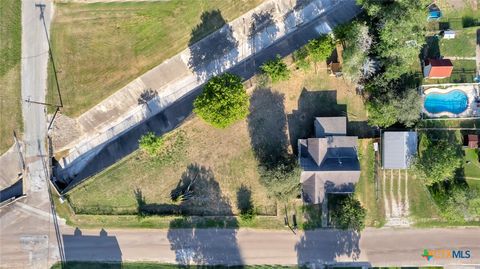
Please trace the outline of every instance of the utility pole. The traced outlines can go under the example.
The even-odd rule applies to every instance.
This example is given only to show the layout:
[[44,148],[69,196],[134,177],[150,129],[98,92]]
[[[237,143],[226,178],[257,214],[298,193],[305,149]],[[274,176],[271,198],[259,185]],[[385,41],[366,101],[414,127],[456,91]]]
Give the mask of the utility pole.
[[39,7],[40,11],[40,19],[42,20],[46,37],[48,46],[48,50],[51,63],[53,68],[53,72],[55,79],[58,97],[59,99],[59,103],[58,105],[41,102],[28,100],[29,101],[25,100],[27,102],[37,104],[56,107],[56,109],[50,122],[48,126],[47,131],[50,130],[59,110],[63,107],[63,102],[60,90],[60,87],[58,79],[57,72],[54,59],[53,56],[50,39],[48,34],[48,30],[46,24],[44,14],[45,4],[35,4],[36,7]]

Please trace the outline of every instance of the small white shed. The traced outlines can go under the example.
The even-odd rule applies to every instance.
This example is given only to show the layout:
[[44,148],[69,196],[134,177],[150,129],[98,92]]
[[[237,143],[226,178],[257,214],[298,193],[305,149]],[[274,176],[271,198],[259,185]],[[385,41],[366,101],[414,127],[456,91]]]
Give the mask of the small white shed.
[[455,31],[449,30],[444,32],[444,37],[442,38],[449,39],[454,39],[455,37]]

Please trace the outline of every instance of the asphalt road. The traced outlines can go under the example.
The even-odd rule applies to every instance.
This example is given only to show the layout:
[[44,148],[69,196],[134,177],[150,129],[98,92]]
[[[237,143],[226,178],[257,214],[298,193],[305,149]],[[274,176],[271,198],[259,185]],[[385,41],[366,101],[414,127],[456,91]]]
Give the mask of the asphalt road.
[[[24,152],[26,168],[24,179],[24,193],[28,196],[0,210],[0,268],[49,268],[52,263],[58,260],[57,241],[54,228],[48,191],[45,141],[46,135],[46,115],[44,106],[26,102],[22,102],[22,109],[24,124],[23,138],[24,142]],[[49,26],[52,13],[51,0],[22,0],[22,40],[21,83],[22,99],[41,102],[45,100],[46,83],[47,79],[48,47],[45,26]]]
[[[480,228],[440,229],[367,229],[359,236],[350,232],[329,230],[309,231],[295,235],[288,231],[212,229],[148,230],[77,230],[75,236],[73,228],[65,228],[63,237],[65,257],[69,260],[151,261],[173,263],[234,264],[330,264],[336,262],[345,263],[346,265],[401,266],[449,265],[454,267],[467,264],[480,265]],[[424,249],[466,250],[470,250],[471,255],[470,259],[436,258],[428,261],[422,256]]]

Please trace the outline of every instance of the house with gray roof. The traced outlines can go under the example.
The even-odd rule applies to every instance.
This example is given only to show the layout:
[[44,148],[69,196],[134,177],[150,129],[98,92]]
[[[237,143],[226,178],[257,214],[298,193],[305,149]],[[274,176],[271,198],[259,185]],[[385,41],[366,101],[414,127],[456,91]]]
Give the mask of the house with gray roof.
[[306,203],[318,204],[323,202],[326,193],[350,193],[354,191],[354,186],[358,182],[360,175],[360,166],[357,154],[357,142],[358,138],[355,136],[346,136],[346,117],[319,117],[314,120],[315,134],[315,138],[299,139],[298,143],[299,161],[302,171],[300,180],[302,185],[302,197]]
[[412,131],[402,131],[398,132],[390,131],[385,131],[382,136],[382,165],[384,169],[407,169],[410,165],[417,153],[417,133]]

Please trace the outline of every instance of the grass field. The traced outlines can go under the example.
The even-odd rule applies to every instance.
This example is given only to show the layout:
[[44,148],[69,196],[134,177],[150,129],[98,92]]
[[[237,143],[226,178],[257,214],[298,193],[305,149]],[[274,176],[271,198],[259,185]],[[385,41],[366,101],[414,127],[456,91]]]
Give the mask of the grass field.
[[360,179],[355,188],[355,194],[367,211],[366,226],[372,226],[379,227],[383,225],[385,221],[384,209],[382,205],[383,201],[381,196],[377,198],[375,183],[375,154],[373,148],[373,141],[370,139],[361,139],[359,142],[358,152],[360,161],[361,171]]
[[[83,4],[77,3],[56,3],[55,15],[51,28],[51,36],[59,81],[65,106],[62,112],[69,116],[78,116],[140,75],[186,48],[190,42],[197,41],[220,27],[261,3],[263,0],[204,0],[194,1],[183,0],[175,1]],[[52,72],[49,72],[49,101],[56,102],[56,92]],[[206,22],[191,36],[192,29],[202,22],[201,16],[204,12]]]
[[454,56],[457,57],[475,57],[476,53],[475,54],[476,44],[476,32],[479,27],[472,27],[470,28],[466,28],[462,30],[456,32],[456,37],[453,39],[440,39],[440,51],[441,55],[446,57],[446,58]]
[[22,128],[21,97],[20,72],[21,48],[21,1],[4,0],[0,0],[0,90],[0,154],[6,151],[13,143],[13,131],[21,132]]
[[[67,195],[77,214],[71,222],[82,226],[118,226],[122,225],[130,227],[167,227],[170,221],[167,217],[149,216],[140,219],[133,215],[119,216],[115,214],[136,214],[139,204],[139,195],[144,206],[161,210],[175,205],[170,198],[171,191],[175,189],[183,178],[191,174],[192,165],[207,174],[205,184],[198,188],[201,199],[180,204],[189,214],[203,212],[207,215],[237,214],[239,191],[243,185],[249,190],[255,208],[261,213],[276,214],[276,201],[268,196],[266,189],[260,183],[257,168],[259,161],[254,157],[258,145],[264,143],[276,147],[284,143],[289,152],[293,152],[288,136],[311,135],[305,129],[313,130],[313,116],[326,116],[352,114],[352,118],[359,122],[366,121],[366,116],[361,101],[361,97],[348,90],[348,85],[343,84],[343,80],[333,78],[323,73],[315,74],[313,70],[307,73],[295,70],[291,81],[279,83],[252,92],[251,112],[247,119],[223,130],[213,128],[196,117],[194,117],[165,137],[167,142],[175,144],[174,140],[181,140],[170,154],[155,161],[140,151],[135,152],[121,161],[78,186]],[[258,218],[256,223],[243,223],[237,219],[237,225],[273,228],[283,228],[283,216]],[[59,208],[61,214],[69,215],[65,208]],[[318,105],[320,101],[326,106]],[[100,214],[114,214],[110,216]]]

